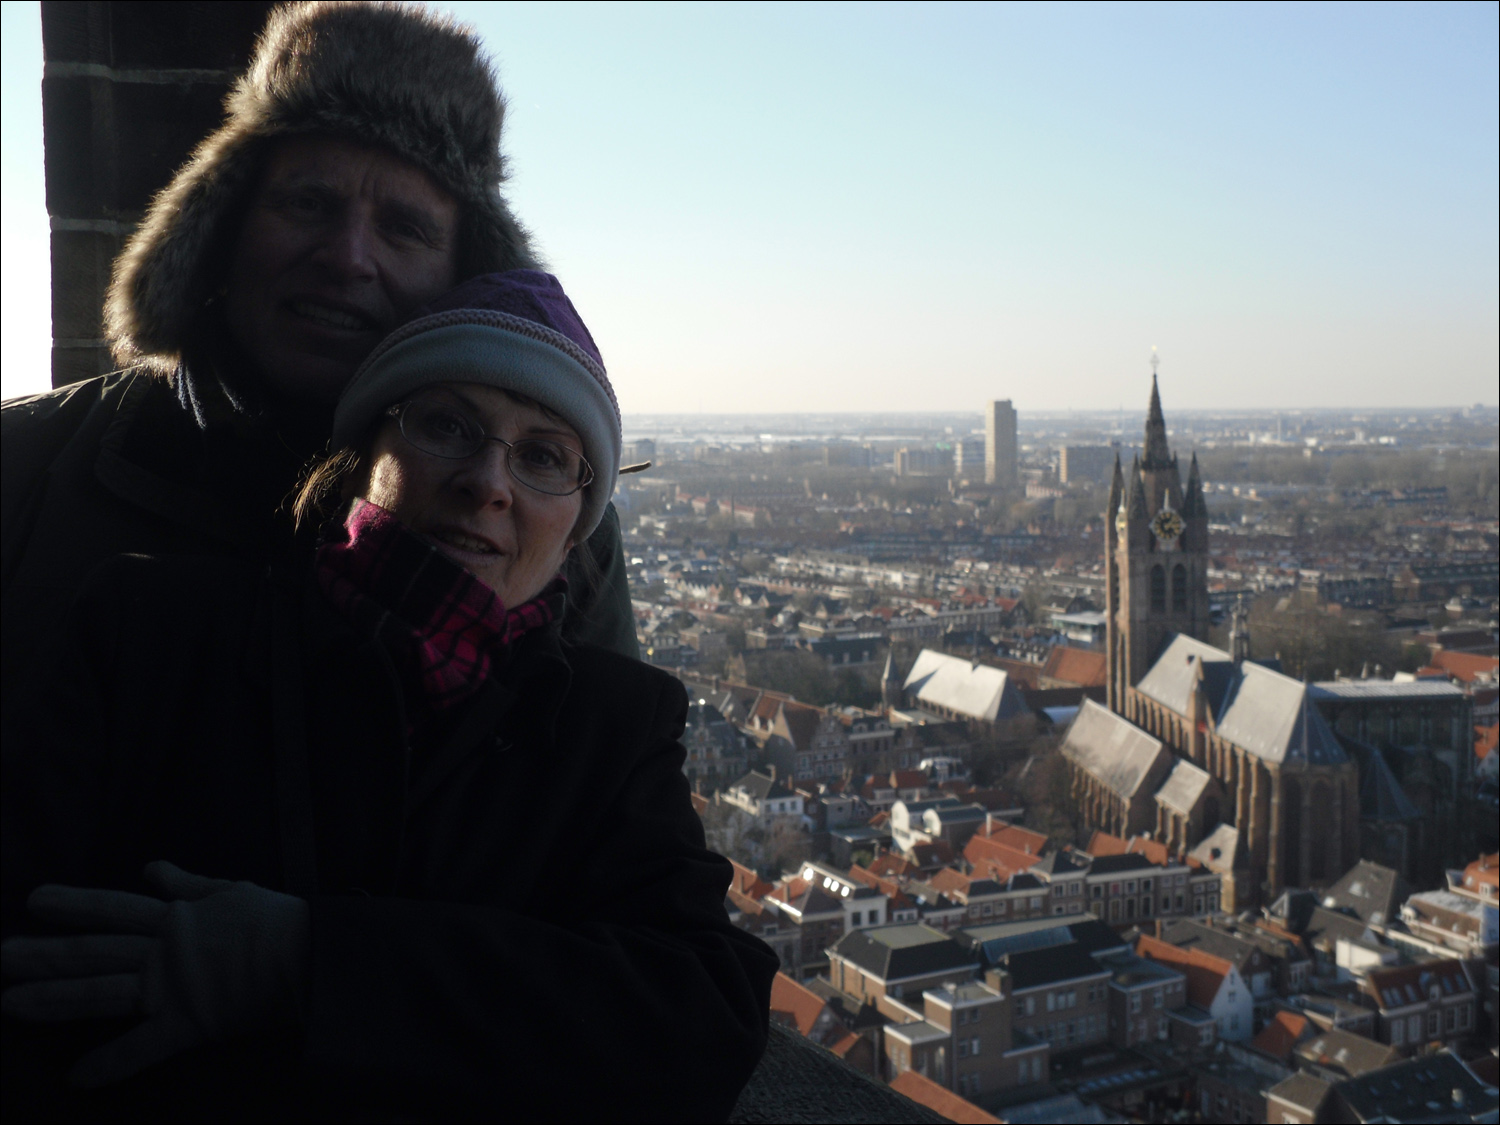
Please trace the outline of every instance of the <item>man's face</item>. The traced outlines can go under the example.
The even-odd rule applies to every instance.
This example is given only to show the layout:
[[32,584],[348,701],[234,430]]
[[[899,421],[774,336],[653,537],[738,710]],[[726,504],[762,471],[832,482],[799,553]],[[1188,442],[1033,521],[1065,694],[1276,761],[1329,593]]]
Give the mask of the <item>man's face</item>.
[[310,136],[283,139],[272,152],[245,219],[231,264],[226,297],[227,316],[234,341],[257,364],[272,388],[292,397],[332,401],[372,348],[411,312],[454,285],[459,204],[422,170],[386,151],[345,140]]

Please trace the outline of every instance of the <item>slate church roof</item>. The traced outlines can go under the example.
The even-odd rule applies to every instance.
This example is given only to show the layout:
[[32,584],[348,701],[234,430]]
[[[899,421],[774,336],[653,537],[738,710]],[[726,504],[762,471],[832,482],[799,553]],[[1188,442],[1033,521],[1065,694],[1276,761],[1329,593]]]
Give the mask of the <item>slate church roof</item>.
[[1199,683],[1198,663],[1203,664],[1203,677],[1209,705],[1214,714],[1218,715],[1235,672],[1231,654],[1185,634],[1174,634],[1168,640],[1160,655],[1136,687],[1140,693],[1183,715],[1190,713],[1192,697]]
[[1237,667],[1229,653],[1185,635],[1175,634],[1137,687],[1141,693],[1183,716],[1191,714],[1193,697],[1200,685],[1220,736],[1258,757],[1275,764],[1336,765],[1348,760],[1343,747],[1314,703],[1320,689],[1294,679],[1273,668],[1247,660]]
[[1220,736],[1268,761],[1279,764],[1336,765],[1348,760],[1333,731],[1312,701],[1310,686],[1278,672],[1246,661],[1242,664],[1217,724]]
[[1423,815],[1402,788],[1380,749],[1338,733],[1339,740],[1346,752],[1358,763],[1360,778],[1360,802],[1361,816],[1367,819],[1381,821],[1418,819]]
[[1212,781],[1210,774],[1184,759],[1178,759],[1167,778],[1156,793],[1157,800],[1176,812],[1189,815]]
[[1085,698],[1061,748],[1061,753],[1123,799],[1133,798],[1144,783],[1157,779],[1167,768],[1167,761],[1173,757],[1159,740],[1097,702]]
[[997,721],[1020,717],[1028,713],[1028,708],[1006,671],[924,648],[918,657],[904,684],[904,690],[922,704],[934,705],[975,719]]

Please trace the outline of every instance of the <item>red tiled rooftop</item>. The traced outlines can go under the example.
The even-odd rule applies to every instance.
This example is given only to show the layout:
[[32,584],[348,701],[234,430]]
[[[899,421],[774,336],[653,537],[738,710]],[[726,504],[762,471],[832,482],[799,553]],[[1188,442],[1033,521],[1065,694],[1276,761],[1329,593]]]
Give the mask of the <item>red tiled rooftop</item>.
[[912,846],[911,851],[912,857],[919,866],[925,867],[950,864],[955,858],[951,844],[945,838],[926,843],[919,843]]
[[799,877],[792,877],[770,891],[767,896],[781,902],[793,902],[812,886],[810,882]]
[[971,882],[971,878],[952,868],[945,867],[932,874],[927,881],[932,886],[946,894],[960,893],[967,894]]
[[769,1010],[774,1014],[782,1013],[790,1017],[790,1023],[805,1037],[810,1035],[818,1018],[825,1008],[827,1002],[782,972],[778,972],[773,980]]
[[772,884],[763,879],[753,870],[735,861],[731,861],[733,872],[730,888],[753,899],[760,899],[773,888]]
[[753,898],[731,887],[727,892],[727,897],[744,915],[757,917],[764,913],[767,909],[759,899]]
[[1065,646],[1055,646],[1051,651],[1042,671],[1043,676],[1084,687],[1099,687],[1106,685],[1107,665],[1105,653]]
[[1472,683],[1476,677],[1488,676],[1492,678],[1500,667],[1500,657],[1482,654],[1462,652],[1441,649],[1433,652],[1430,661],[1432,666],[1465,683]]
[[1093,834],[1084,850],[1089,856],[1099,857],[1125,854],[1128,846],[1128,841],[1120,837],[1097,830]]
[[829,1037],[832,1041],[825,1044],[828,1050],[841,1058],[845,1058],[851,1049],[860,1042],[860,1036],[846,1029],[840,1033]]
[[911,1070],[906,1070],[890,1082],[890,1088],[915,1102],[924,1106],[950,1121],[967,1125],[978,1125],[999,1124],[1001,1120],[930,1079]]
[[1467,865],[1464,871],[1464,886],[1468,888],[1477,888],[1486,884],[1492,887],[1500,887],[1500,853],[1490,853]]
[[1310,1022],[1306,1016],[1283,1010],[1272,1019],[1252,1041],[1251,1046],[1262,1053],[1284,1063],[1289,1058],[1293,1048],[1309,1030]]
[[1165,865],[1171,861],[1170,853],[1165,845],[1146,836],[1140,835],[1127,839],[1096,830],[1085,850],[1090,855],[1096,857],[1126,854],[1142,854],[1155,865]]
[[892,879],[878,875],[862,866],[855,864],[849,868],[850,879],[880,891],[890,897],[893,903],[899,897],[904,898],[898,884]]
[[869,866],[869,871],[878,876],[899,876],[909,874],[915,870],[915,866],[899,855],[892,853],[885,853],[875,858]]
[[986,828],[979,829],[979,834],[993,842],[1020,852],[1036,856],[1040,856],[1045,849],[1049,838],[1043,834],[1001,821],[991,821]]
[[1005,845],[991,839],[976,835],[969,840],[964,849],[964,857],[975,870],[995,872],[995,877],[1002,879],[1008,878],[1010,874],[1027,871],[1037,863],[1040,857]]
[[1234,969],[1229,961],[1195,949],[1178,947],[1156,938],[1143,936],[1138,939],[1136,951],[1139,956],[1174,966],[1188,978],[1188,1002],[1205,1010],[1210,1010],[1224,980]]

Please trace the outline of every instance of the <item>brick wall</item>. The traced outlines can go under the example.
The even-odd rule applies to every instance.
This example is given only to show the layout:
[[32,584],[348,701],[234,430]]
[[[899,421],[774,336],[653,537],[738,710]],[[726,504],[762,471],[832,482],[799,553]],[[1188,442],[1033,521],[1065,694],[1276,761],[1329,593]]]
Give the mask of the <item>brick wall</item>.
[[222,99],[233,76],[243,67],[271,4],[238,0],[147,2],[43,2],[41,6],[44,64],[43,93],[46,199],[51,228],[53,386],[60,386],[105,372],[113,367],[101,339],[101,310],[113,260],[155,193],[163,187],[197,143],[222,120]]

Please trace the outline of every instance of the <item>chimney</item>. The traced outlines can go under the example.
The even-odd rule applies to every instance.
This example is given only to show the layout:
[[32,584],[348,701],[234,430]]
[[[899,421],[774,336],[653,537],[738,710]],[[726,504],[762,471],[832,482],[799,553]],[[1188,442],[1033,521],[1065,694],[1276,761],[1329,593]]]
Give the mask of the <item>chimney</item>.
[[991,968],[985,972],[985,983],[996,990],[1003,997],[1009,997],[1011,990],[1011,978],[1008,970],[1001,968]]

